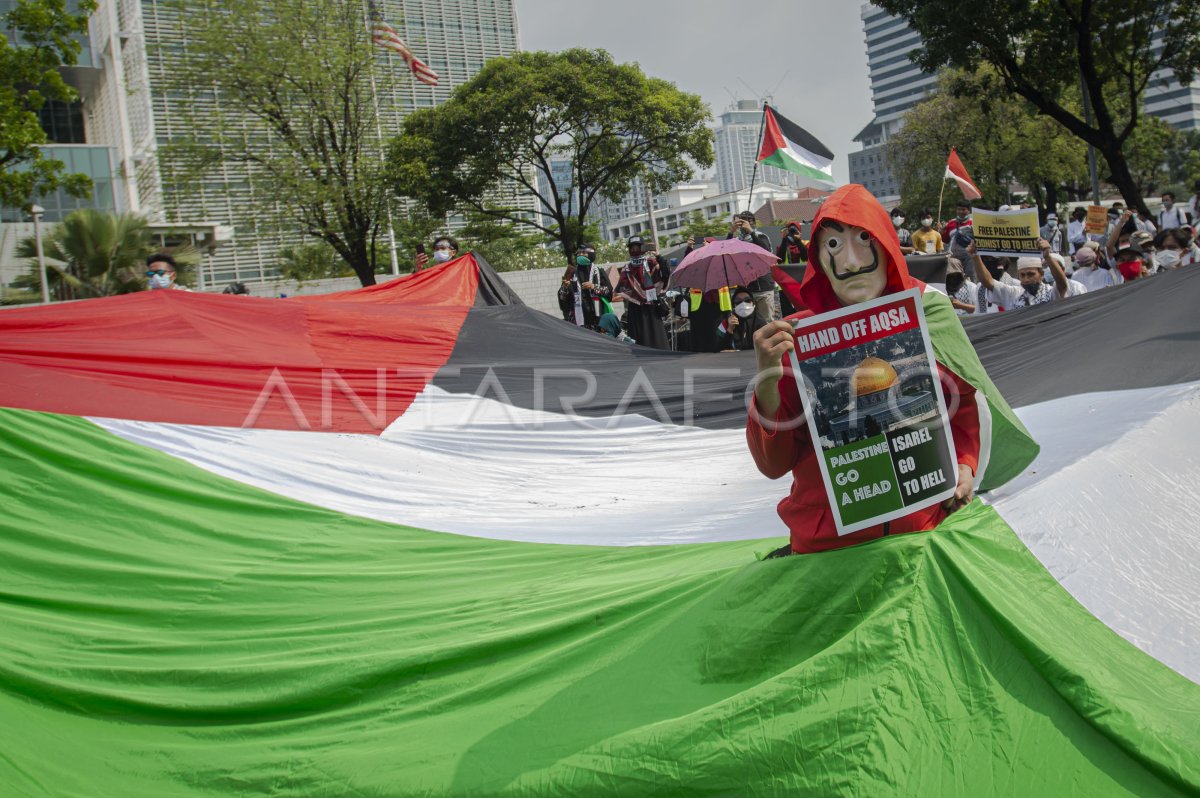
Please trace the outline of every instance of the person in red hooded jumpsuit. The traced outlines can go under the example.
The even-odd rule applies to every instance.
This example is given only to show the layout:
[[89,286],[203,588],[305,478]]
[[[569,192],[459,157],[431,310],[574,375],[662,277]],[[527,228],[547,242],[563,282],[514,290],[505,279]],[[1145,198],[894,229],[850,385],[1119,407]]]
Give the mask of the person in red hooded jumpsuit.
[[[794,347],[793,327],[787,319],[767,324],[754,335],[758,374],[746,430],[748,445],[759,471],[773,480],[791,472],[793,479],[790,494],[779,503],[778,512],[790,531],[790,546],[774,554],[817,552],[861,543],[892,534],[932,530],[948,515],[971,501],[980,448],[979,421],[974,388],[939,362],[938,367],[951,414],[950,420],[958,461],[958,480],[954,497],[892,521],[839,537],[795,382],[783,359]],[[886,209],[861,185],[848,185],[836,191],[823,204],[813,222],[808,265],[799,290],[807,309],[788,318],[805,318],[915,287],[930,290],[909,275],[897,236]]]

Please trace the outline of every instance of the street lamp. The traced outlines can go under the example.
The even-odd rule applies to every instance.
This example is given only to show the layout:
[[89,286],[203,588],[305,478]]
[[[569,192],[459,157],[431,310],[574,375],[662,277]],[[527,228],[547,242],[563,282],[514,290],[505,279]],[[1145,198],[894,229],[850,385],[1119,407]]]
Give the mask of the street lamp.
[[43,303],[50,303],[49,288],[40,232],[40,219],[45,209],[34,203],[30,208],[30,213],[33,219],[36,256],[38,266],[42,297]]

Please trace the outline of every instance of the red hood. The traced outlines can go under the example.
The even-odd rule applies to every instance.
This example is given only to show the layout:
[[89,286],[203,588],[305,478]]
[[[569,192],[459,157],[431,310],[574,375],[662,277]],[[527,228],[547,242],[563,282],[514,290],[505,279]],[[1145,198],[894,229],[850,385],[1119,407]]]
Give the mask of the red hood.
[[[812,223],[813,240],[821,223],[826,219],[832,219],[846,225],[856,225],[869,231],[883,246],[887,259],[887,284],[883,294],[894,293],[916,287],[923,287],[923,283],[909,275],[896,232],[889,215],[876,198],[861,185],[851,184],[838,189],[823,202]],[[818,261],[818,253],[810,240],[809,266],[806,270],[799,290],[805,305],[814,313],[828,312],[842,307]]]

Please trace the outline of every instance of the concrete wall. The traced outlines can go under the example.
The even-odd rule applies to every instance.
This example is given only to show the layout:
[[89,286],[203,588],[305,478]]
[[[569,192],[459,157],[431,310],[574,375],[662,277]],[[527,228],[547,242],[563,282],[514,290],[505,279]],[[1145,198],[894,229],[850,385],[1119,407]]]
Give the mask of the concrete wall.
[[525,303],[531,307],[557,317],[561,317],[557,297],[564,268],[560,266],[550,268],[520,271],[501,272],[499,275]]

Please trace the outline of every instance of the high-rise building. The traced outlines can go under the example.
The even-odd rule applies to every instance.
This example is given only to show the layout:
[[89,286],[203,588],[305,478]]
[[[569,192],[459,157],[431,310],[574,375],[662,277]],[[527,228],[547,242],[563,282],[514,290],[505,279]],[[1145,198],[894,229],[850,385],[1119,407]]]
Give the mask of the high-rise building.
[[[1164,69],[1155,72],[1148,83],[1144,95],[1143,106],[1146,113],[1161,118],[1177,129],[1186,131],[1200,129],[1200,81],[1194,81],[1188,86],[1183,86],[1176,78],[1172,70]],[[1163,30],[1158,30],[1152,38],[1151,43],[1152,52],[1157,56],[1162,51]]]
[[900,185],[886,161],[884,144],[903,127],[903,115],[926,96],[936,83],[936,76],[922,72],[909,58],[909,53],[921,45],[921,37],[904,19],[891,15],[868,2],[862,5],[861,14],[865,33],[868,67],[874,110],[874,118],[853,140],[862,144],[862,151],[849,153],[850,182],[862,184],[883,202],[893,202],[899,199]]
[[[903,115],[926,96],[936,83],[936,75],[922,72],[907,54],[921,46],[921,37],[903,18],[895,17],[866,1],[861,8],[875,118],[853,139],[862,144],[862,150],[849,155],[850,182],[863,184],[884,203],[899,200],[900,184],[887,163],[884,144],[903,127]],[[1143,101],[1145,112],[1161,118],[1180,130],[1200,129],[1200,83],[1185,87],[1176,80],[1172,71],[1163,69],[1155,73],[1148,84]],[[1151,47],[1157,52],[1161,50],[1163,32],[1159,31],[1152,39]]]
[[[209,87],[197,86],[182,90],[172,80],[188,53],[189,33],[198,14],[209,13],[201,3],[185,4],[175,0],[116,0],[100,3],[91,17],[89,35],[79,66],[65,70],[68,80],[80,91],[81,103],[76,109],[50,109],[54,126],[72,132],[82,121],[88,153],[72,152],[69,167],[79,168],[80,158],[100,189],[101,207],[138,212],[159,223],[187,227],[203,223],[233,230],[233,240],[205,259],[205,284],[260,280],[275,273],[278,250],[304,240],[299,229],[275,208],[265,207],[253,190],[256,170],[252,165],[227,161],[197,177],[177,170],[168,149],[192,134],[185,121],[221,107],[224,100]],[[514,54],[520,46],[514,0],[375,0],[383,15],[441,78],[435,88],[413,80],[402,59],[376,47],[378,100],[384,137],[396,133],[408,112],[444,102],[454,88],[472,78],[490,58]],[[248,135],[261,135],[264,148],[270,146],[270,136],[257,133],[252,118],[245,116]],[[522,196],[519,201],[533,210],[533,198]],[[0,0],[0,11],[15,2]]]
[[[763,115],[762,104],[756,100],[738,100],[721,115],[715,133],[715,154],[717,177],[721,193],[727,193],[749,188],[760,146]],[[811,185],[809,181],[791,172],[773,167],[760,164],[754,181],[780,186],[798,188]]]

